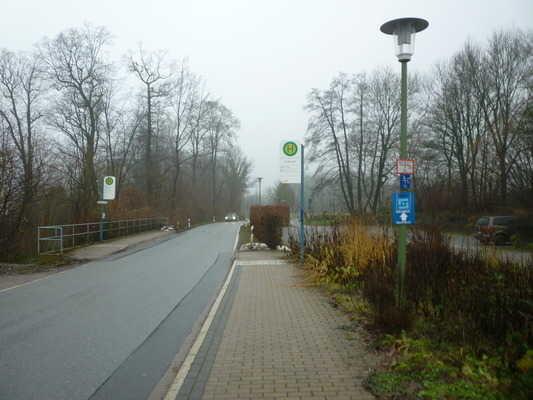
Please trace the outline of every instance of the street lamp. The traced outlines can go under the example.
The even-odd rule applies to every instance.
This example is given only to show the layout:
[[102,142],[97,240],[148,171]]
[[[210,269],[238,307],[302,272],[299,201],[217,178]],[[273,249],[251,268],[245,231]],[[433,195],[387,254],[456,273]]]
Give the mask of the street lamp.
[[[400,159],[407,159],[407,64],[414,53],[415,34],[427,28],[429,24],[426,20],[418,18],[399,18],[384,23],[379,29],[384,33],[393,36],[396,49],[396,55],[401,65],[401,119],[400,142]],[[405,297],[405,277],[407,224],[400,224],[398,235],[398,253],[396,299],[396,304],[402,307]]]
[[259,177],[257,178],[258,182],[258,200],[260,206],[261,204],[261,183],[263,179],[262,177]]
[[380,27],[381,31],[386,34],[393,35],[396,51],[396,55],[400,62],[408,62],[414,53],[415,38],[415,34],[427,28],[429,24],[426,20],[418,18],[402,18],[396,19],[387,22]]

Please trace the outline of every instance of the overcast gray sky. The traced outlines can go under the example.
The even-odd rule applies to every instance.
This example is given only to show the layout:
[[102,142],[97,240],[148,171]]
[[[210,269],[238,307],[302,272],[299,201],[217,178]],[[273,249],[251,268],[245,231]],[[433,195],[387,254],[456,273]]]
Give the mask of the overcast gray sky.
[[533,0],[321,0],[196,0],[192,1],[174,0],[84,0],[2,0],[2,21],[0,25],[0,46],[16,50],[28,50],[44,36],[53,36],[62,30],[88,23],[107,26],[114,36],[114,51],[117,59],[140,42],[148,49],[167,49],[171,58],[188,57],[191,70],[206,79],[208,89],[234,111],[242,123],[238,141],[254,164],[254,176],[264,176],[266,187],[278,180],[278,147],[281,140],[287,138],[302,139],[307,125],[307,116],[303,109],[307,92],[314,87],[324,88],[338,72],[357,73],[386,64],[398,69],[391,38],[379,32],[379,26],[389,19],[408,16],[427,18],[430,27],[417,37],[416,52],[410,65],[410,70],[426,71],[438,61],[444,59],[460,48],[467,39],[484,40],[496,29],[514,27],[533,29]]

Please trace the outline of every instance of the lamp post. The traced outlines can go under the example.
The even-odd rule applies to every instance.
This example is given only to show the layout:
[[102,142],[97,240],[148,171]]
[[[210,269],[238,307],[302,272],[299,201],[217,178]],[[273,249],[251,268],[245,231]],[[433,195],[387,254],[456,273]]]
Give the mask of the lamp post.
[[[393,36],[396,49],[396,55],[401,65],[401,112],[400,147],[400,159],[407,159],[407,64],[414,53],[415,34],[427,28],[429,24],[426,20],[418,18],[399,18],[384,23],[380,28],[381,32]],[[396,304],[400,307],[403,305],[405,297],[405,279],[407,236],[407,224],[400,224],[398,231],[398,257],[397,268],[396,291]]]
[[258,202],[260,206],[262,202],[261,201],[261,183],[263,179],[262,177],[259,177],[257,178],[258,182]]

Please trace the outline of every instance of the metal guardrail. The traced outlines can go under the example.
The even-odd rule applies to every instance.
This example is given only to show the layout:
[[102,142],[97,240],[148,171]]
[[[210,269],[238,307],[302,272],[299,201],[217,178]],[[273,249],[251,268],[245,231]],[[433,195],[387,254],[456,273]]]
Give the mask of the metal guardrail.
[[155,229],[167,224],[167,218],[144,218],[140,219],[131,219],[112,221],[106,221],[75,224],[40,226],[37,227],[37,255],[44,254],[63,253],[64,250],[73,248],[104,240],[149,230]]

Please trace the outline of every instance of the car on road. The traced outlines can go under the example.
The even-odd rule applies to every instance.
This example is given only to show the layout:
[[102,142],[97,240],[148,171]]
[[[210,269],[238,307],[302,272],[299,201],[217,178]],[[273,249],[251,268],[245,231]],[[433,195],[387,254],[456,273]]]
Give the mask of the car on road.
[[511,243],[511,238],[517,231],[519,223],[519,219],[513,216],[483,216],[476,221],[476,232],[474,236],[482,243],[493,243],[498,245]]
[[239,219],[238,215],[235,213],[227,213],[224,219],[227,222],[238,221]]

